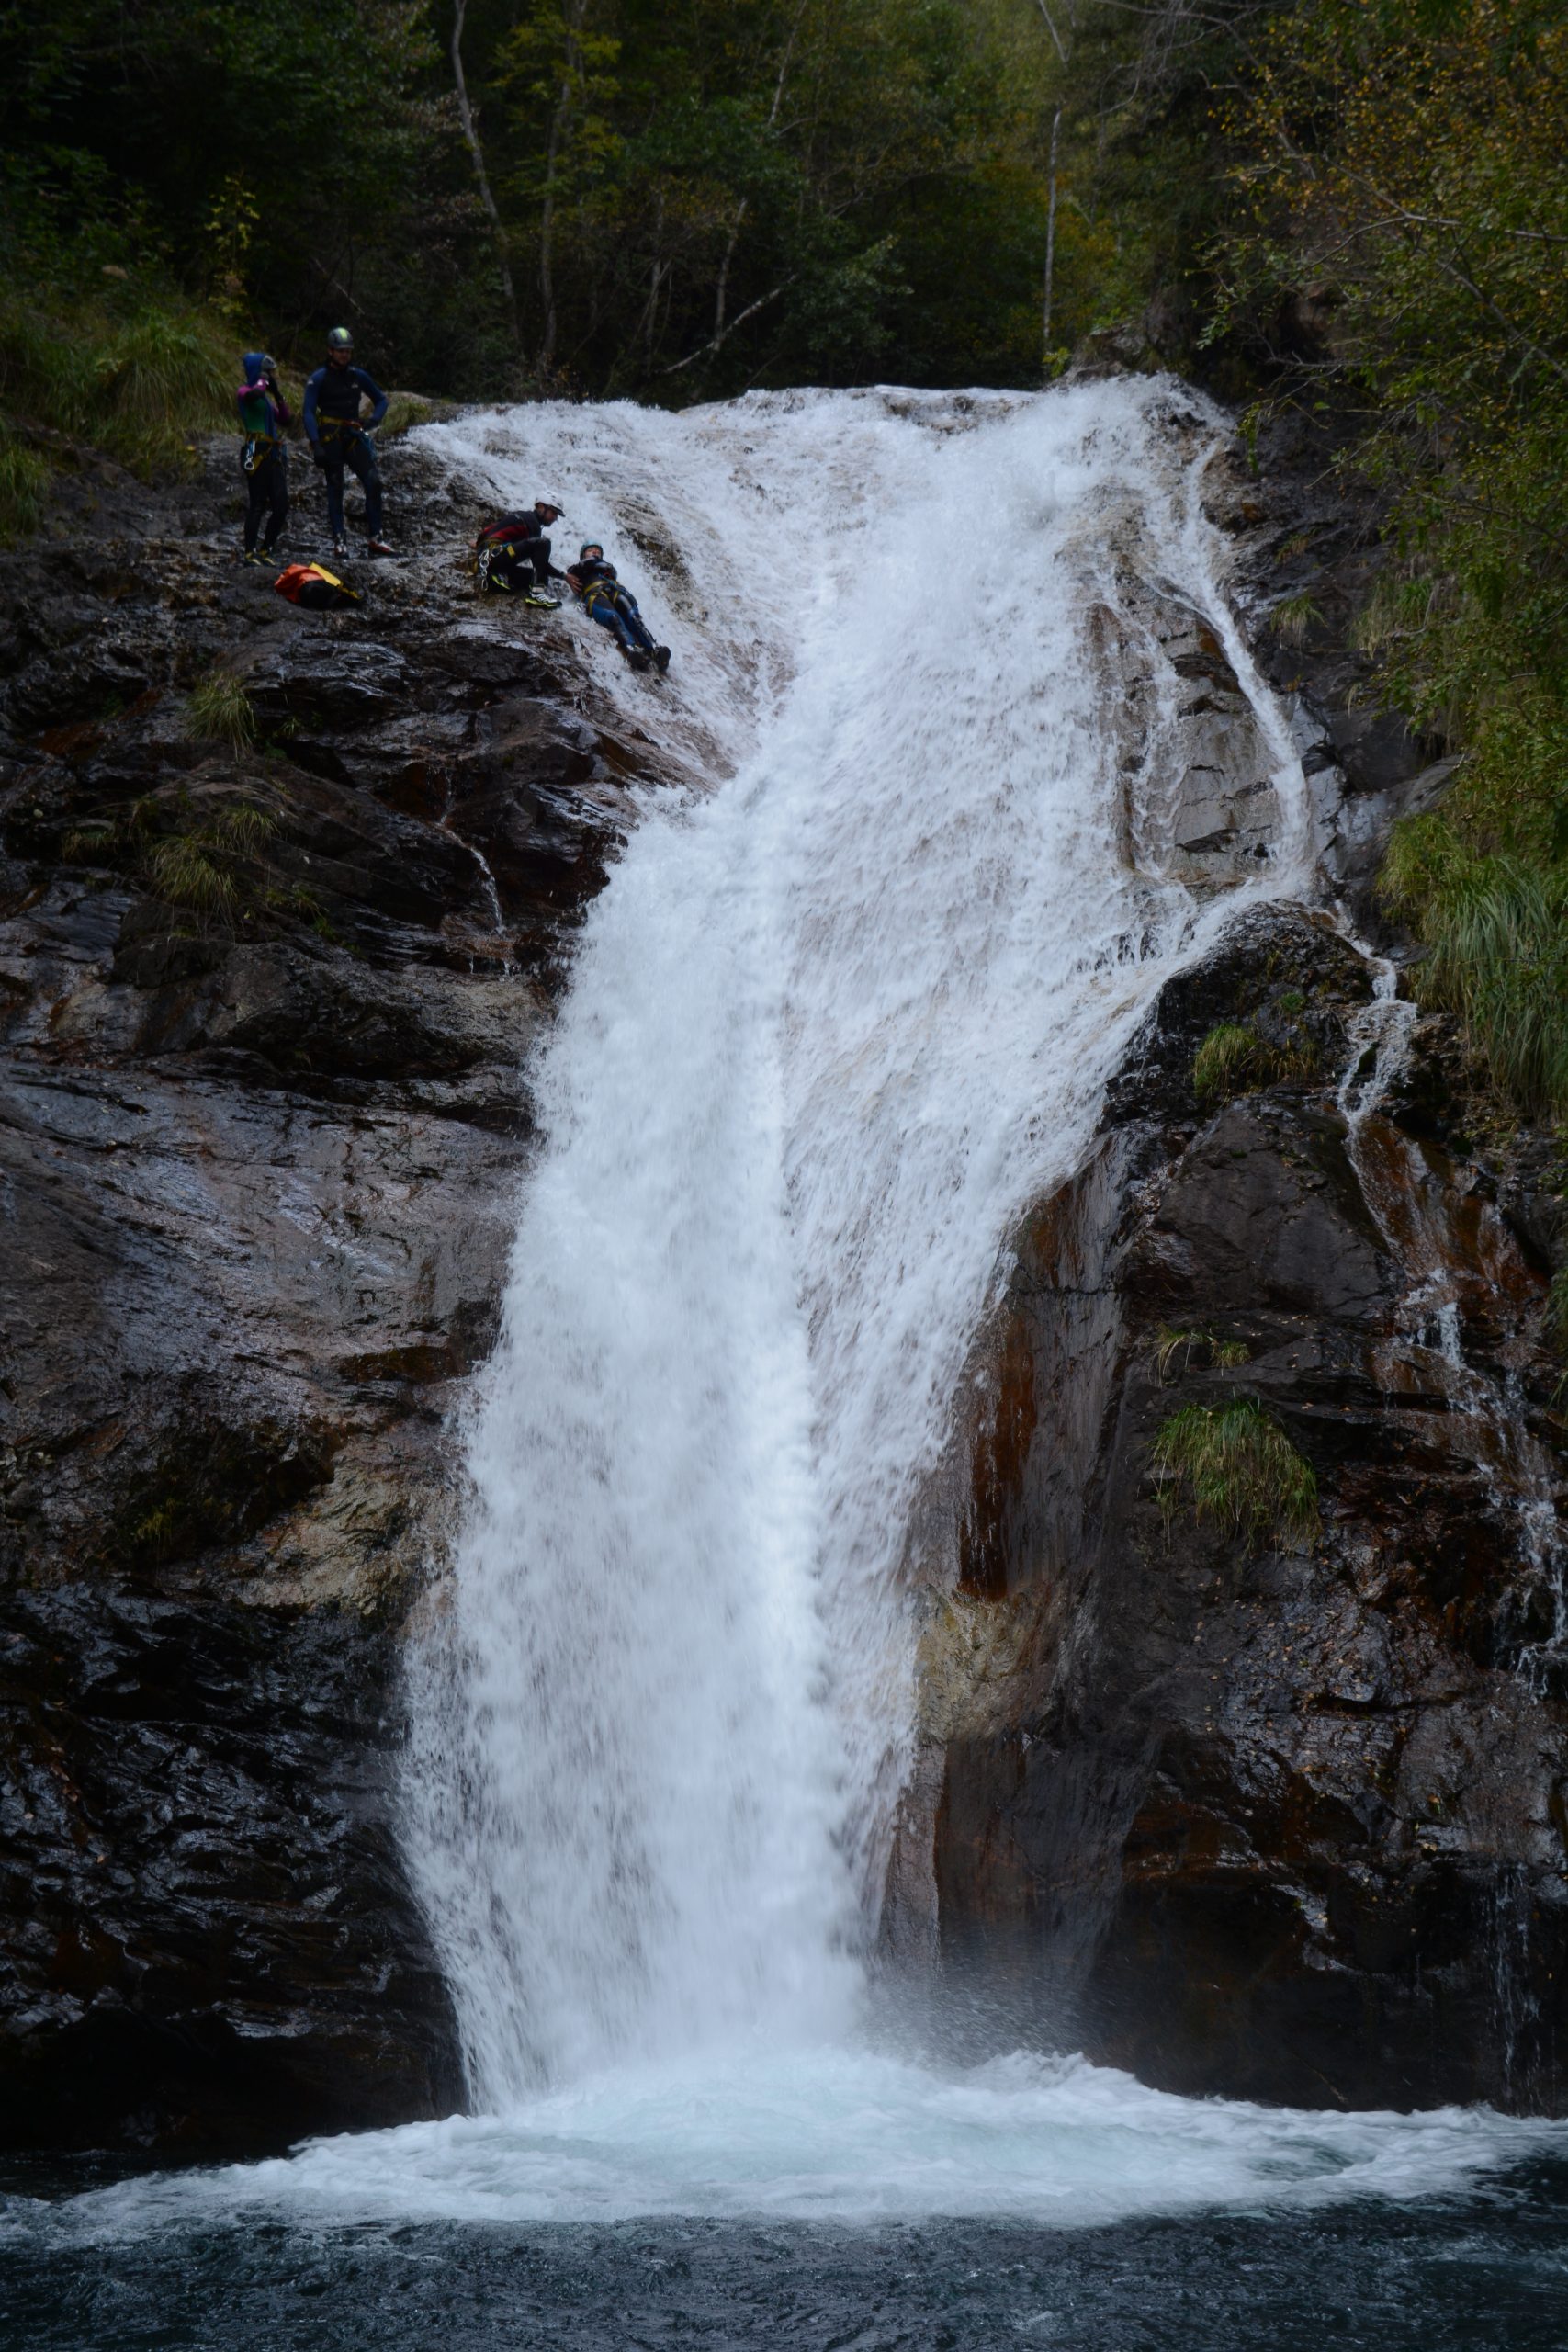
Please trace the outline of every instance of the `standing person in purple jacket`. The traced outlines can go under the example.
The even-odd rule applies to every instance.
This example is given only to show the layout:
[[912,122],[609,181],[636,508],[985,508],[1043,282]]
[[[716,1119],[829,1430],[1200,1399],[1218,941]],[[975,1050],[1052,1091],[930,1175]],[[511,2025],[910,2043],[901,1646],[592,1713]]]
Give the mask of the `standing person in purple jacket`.
[[[247,481],[248,502],[244,528],[243,560],[253,564],[272,560],[288,510],[287,459],[283,433],[292,418],[277,384],[275,361],[264,352],[247,352],[241,361],[245,379],[236,395],[241,425],[244,437],[241,456],[242,469]],[[260,548],[256,547],[265,513],[266,519],[265,537]]]

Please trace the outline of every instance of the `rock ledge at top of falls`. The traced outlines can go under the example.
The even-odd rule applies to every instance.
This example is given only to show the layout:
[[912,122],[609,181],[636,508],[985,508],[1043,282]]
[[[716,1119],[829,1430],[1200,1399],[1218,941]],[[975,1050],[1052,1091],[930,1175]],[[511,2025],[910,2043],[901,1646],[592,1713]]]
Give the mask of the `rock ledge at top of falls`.
[[[454,1472],[446,1423],[458,1379],[490,1346],[531,1114],[519,1065],[558,991],[572,930],[630,820],[626,782],[674,774],[596,684],[599,653],[568,626],[473,602],[460,560],[478,514],[412,451],[385,457],[403,562],[360,571],[367,605],[341,617],[298,612],[235,559],[236,473],[225,444],[198,483],[154,492],[84,452],[43,539],[0,556],[0,1128],[6,1247],[0,1267],[0,2111],[5,2145],[250,2155],[319,2132],[449,2111],[461,2098],[453,2020],[399,1856],[389,1794],[401,1623],[447,1516]],[[237,799],[259,810],[266,830],[225,924],[173,910],[148,894],[149,860],[164,844],[210,845]],[[260,740],[240,752],[191,737],[185,696],[218,664],[249,689]],[[321,488],[297,468],[293,545],[310,547]]]

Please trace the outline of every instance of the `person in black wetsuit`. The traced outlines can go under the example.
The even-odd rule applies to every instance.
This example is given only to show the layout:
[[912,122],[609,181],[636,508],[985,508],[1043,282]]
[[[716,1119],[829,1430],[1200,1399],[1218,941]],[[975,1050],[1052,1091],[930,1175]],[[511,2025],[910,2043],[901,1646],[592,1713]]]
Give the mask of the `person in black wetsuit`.
[[[263,563],[273,558],[288,511],[288,454],[282,435],[293,419],[277,384],[275,362],[267,354],[251,351],[243,355],[242,364],[245,380],[236,395],[241,429],[244,436],[241,459],[248,500],[243,537],[243,560]],[[266,523],[265,540],[258,549],[264,515]]]
[[637,598],[618,579],[615,567],[606,561],[601,543],[583,543],[577,561],[564,574],[591,617],[612,631],[632,668],[644,671],[653,665],[662,673],[668,667],[671,653],[667,646],[657,644],[640,615]]
[[561,509],[547,499],[537,499],[531,509],[496,517],[482,527],[475,542],[474,563],[476,581],[480,592],[503,592],[520,594],[525,604],[547,609],[558,609],[559,599],[547,594],[548,581],[565,577],[552,563],[549,530],[560,518]]
[[[353,365],[354,338],[348,330],[338,326],[328,334],[328,361],[308,379],[303,402],[303,423],[315,462],[325,470],[328,516],[335,555],[347,554],[344,498],[344,467],[355,472],[364,487],[368,554],[389,557],[393,551],[382,537],[382,491],[371,434],[382,422],[389,404],[388,396],[364,370]],[[368,419],[361,421],[361,404],[367,398],[373,405]]]

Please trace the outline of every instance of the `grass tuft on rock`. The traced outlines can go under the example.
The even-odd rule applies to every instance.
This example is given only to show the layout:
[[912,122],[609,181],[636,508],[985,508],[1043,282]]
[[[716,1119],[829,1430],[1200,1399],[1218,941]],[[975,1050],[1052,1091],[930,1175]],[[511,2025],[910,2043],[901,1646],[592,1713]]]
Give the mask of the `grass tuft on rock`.
[[0,545],[9,544],[35,530],[41,518],[44,500],[51,476],[47,462],[0,416]]
[[1242,1340],[1224,1340],[1210,1330],[1199,1329],[1175,1328],[1162,1325],[1156,1333],[1155,1357],[1156,1374],[1162,1385],[1190,1370],[1195,1357],[1213,1370],[1233,1370],[1250,1361],[1250,1350]]
[[1211,1030],[1200,1045],[1193,1062],[1192,1085],[1200,1103],[1211,1108],[1239,1095],[1261,1090],[1283,1080],[1311,1078],[1317,1067],[1316,1048],[1307,1037],[1292,1048],[1270,1044],[1248,1025],[1224,1022]]
[[1548,1114],[1568,1108],[1568,858],[1531,854],[1526,846],[1481,854],[1470,847],[1446,811],[1404,820],[1393,830],[1381,880],[1381,895],[1430,951],[1412,978],[1421,1003],[1458,1013],[1471,1044],[1502,1087],[1526,1113]]
[[1282,644],[1298,650],[1304,646],[1313,624],[1322,621],[1324,615],[1308,591],[1281,599],[1273,608],[1269,617],[1270,628]]
[[275,818],[252,805],[240,803],[191,831],[166,835],[152,847],[146,860],[147,879],[153,895],[167,907],[186,910],[219,926],[229,926],[250,902],[261,903],[265,878],[263,858],[266,844],[276,829]]
[[257,729],[254,705],[243,682],[227,671],[215,670],[187,696],[185,717],[186,730],[197,740],[222,743],[236,751],[245,750],[254,742]]
[[1268,1540],[1289,1549],[1309,1548],[1318,1531],[1319,1521],[1315,1472],[1255,1397],[1235,1397],[1216,1406],[1187,1405],[1167,1419],[1156,1434],[1150,1461],[1168,1537],[1177,1512],[1186,1504],[1199,1523],[1213,1523],[1258,1549]]

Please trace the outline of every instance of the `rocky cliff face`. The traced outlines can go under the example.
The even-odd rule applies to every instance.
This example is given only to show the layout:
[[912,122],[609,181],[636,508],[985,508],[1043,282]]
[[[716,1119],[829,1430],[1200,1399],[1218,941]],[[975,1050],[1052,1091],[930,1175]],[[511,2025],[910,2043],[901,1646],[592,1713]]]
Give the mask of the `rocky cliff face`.
[[[1480,1094],[1450,1025],[1376,996],[1388,978],[1327,922],[1281,906],[1247,916],[1211,959],[1168,987],[1111,1097],[1089,1166],[1024,1221],[1007,1306],[978,1351],[955,1453],[951,1555],[932,1564],[920,1758],[895,1860],[888,1922],[894,1950],[930,1950],[986,2009],[1173,2089],[1302,2103],[1405,2107],[1461,2099],[1558,2111],[1568,2106],[1568,1661],[1562,1364],[1547,1325],[1547,1283],[1562,1247],[1562,1174],[1545,1137],[1515,1135]],[[1345,650],[1346,622],[1378,560],[1366,518],[1281,469],[1213,485],[1221,514],[1246,533],[1238,589],[1306,754],[1318,848],[1354,912],[1375,923],[1369,885],[1392,816],[1438,792],[1449,768],[1353,699],[1362,662]],[[1160,1435],[1247,1402],[1315,1477],[1321,1523],[1314,1537],[1233,1532],[1158,1463]],[[1222,1024],[1257,1041],[1232,1080],[1201,1100],[1193,1077],[1200,1046]],[[1285,644],[1265,616],[1304,577],[1317,613],[1305,647]]]
[[[402,1632],[453,1498],[448,1414],[492,1329],[530,1115],[521,1061],[632,809],[626,783],[673,774],[656,741],[627,732],[560,627],[467,599],[458,552],[475,520],[455,490],[405,454],[392,483],[409,562],[376,571],[365,610],[335,619],[290,611],[211,528],[234,494],[223,469],[169,497],[85,461],[44,544],[0,559],[0,1084],[6,1250],[0,1261],[0,2112],[10,2145],[251,2154],[313,2132],[441,2112],[460,2095],[452,2018],[398,1859],[392,1769]],[[1561,1423],[1542,1316],[1561,1216],[1541,1141],[1496,1148],[1452,1035],[1374,999],[1374,969],[1325,919],[1260,910],[1166,993],[1111,1097],[1090,1164],[1024,1221],[1007,1308],[978,1347],[954,1455],[952,1551],[932,1570],[920,1755],[896,1857],[888,1933],[1027,2025],[1179,2088],[1333,2103],[1567,2103],[1557,2036],[1568,1919]],[[1365,715],[1347,625],[1377,561],[1374,536],[1309,460],[1210,482],[1238,549],[1237,590],[1314,775],[1316,844],[1359,922],[1391,816],[1442,787],[1432,749]],[[1281,820],[1262,742],[1222,645],[1140,572],[1131,535],[1114,605],[1096,613],[1127,855],[1215,894],[1260,870]],[[1156,1438],[1175,1412],[1250,1396],[1316,1475],[1322,1529],[1311,1545],[1228,1536],[1150,1474]],[[1259,1041],[1240,1090],[1198,1099],[1194,1055],[1220,1023]],[[217,671],[244,684],[254,731],[234,736],[233,707],[191,697]],[[1289,594],[1315,616],[1285,632],[1267,616]]]
[[[249,2153],[314,2131],[448,2110],[460,2095],[451,2016],[398,1860],[389,1781],[400,1624],[441,1529],[452,1473],[444,1428],[457,1382],[490,1341],[530,1120],[520,1062],[558,988],[571,930],[628,820],[627,778],[668,775],[651,742],[626,739],[568,637],[468,599],[459,555],[475,517],[411,456],[391,459],[407,562],[375,571],[363,612],[326,616],[292,610],[233,560],[231,453],[173,498],[85,460],[46,541],[1,560],[0,1025],[4,1029],[0,1403],[0,2131],[16,2144]],[[244,684],[252,738],[209,740],[224,720],[189,695],[217,673]]]

